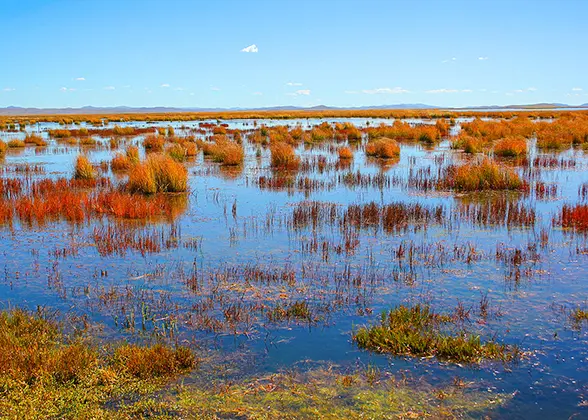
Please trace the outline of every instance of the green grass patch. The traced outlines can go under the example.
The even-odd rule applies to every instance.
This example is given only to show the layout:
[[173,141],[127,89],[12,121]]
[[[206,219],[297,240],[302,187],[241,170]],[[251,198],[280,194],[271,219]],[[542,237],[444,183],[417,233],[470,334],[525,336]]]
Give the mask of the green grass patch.
[[402,356],[428,357],[435,356],[441,360],[466,363],[478,363],[484,359],[508,361],[514,359],[520,352],[516,346],[511,347],[491,341],[483,343],[480,336],[463,331],[453,334],[443,331],[454,322],[451,317],[433,312],[428,306],[417,305],[413,307],[399,306],[382,315],[380,324],[360,328],[353,335],[353,339],[359,347],[380,353],[386,353]]

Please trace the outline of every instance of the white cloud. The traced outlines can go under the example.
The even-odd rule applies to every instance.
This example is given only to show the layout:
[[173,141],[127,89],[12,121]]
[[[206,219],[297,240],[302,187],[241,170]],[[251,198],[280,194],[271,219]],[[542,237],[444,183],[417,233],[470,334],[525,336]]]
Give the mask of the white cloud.
[[362,93],[367,94],[396,94],[409,93],[409,91],[400,87],[389,88],[385,87],[387,88],[366,89],[361,91]]
[[115,88],[114,86],[108,86],[104,87],[104,90],[108,90],[112,91],[116,89]]
[[357,91],[351,90],[347,90],[343,92],[346,94],[356,94],[360,93]]
[[258,47],[254,44],[251,45],[246,47],[242,49],[241,48],[241,52],[250,53],[257,53],[258,51]]
[[258,96],[260,96],[264,94],[261,92],[253,92],[253,95]]
[[78,77],[73,80],[77,81],[83,81],[87,80],[83,77]]
[[484,61],[489,59],[489,57],[485,56],[481,56],[477,58],[479,59],[477,60]]
[[579,87],[575,87],[570,90],[574,91],[579,92],[583,90],[583,89]]
[[170,84],[166,83],[164,83],[159,86],[162,88],[169,88],[170,86]]
[[288,86],[302,86],[302,83],[294,82],[289,82],[285,84]]
[[61,87],[60,90],[61,91],[65,92],[68,91],[74,91],[77,89],[73,88]]
[[533,92],[539,90],[535,87],[530,87],[526,89],[528,90],[526,91],[531,91]]
[[185,89],[181,87],[177,87],[177,88],[172,89],[175,91],[182,91]]
[[521,89],[518,89],[513,91],[516,93],[520,93],[525,92]]
[[461,91],[461,92],[466,93],[470,93],[473,91],[470,89],[464,89],[462,90]]
[[457,60],[456,57],[452,57],[451,59],[442,60],[442,63],[446,63],[455,61]]
[[6,92],[11,92],[16,90],[15,88],[7,87],[2,90]]

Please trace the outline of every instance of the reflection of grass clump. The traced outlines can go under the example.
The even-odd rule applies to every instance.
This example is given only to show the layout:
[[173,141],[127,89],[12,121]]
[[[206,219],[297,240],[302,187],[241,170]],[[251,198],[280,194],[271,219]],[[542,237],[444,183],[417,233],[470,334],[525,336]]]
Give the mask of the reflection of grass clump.
[[440,359],[458,362],[474,363],[486,359],[512,360],[518,352],[518,348],[510,348],[492,341],[483,343],[479,336],[470,334],[464,332],[456,335],[450,335],[440,330],[443,325],[451,324],[452,320],[449,316],[435,313],[426,306],[417,305],[410,308],[403,306],[399,306],[393,309],[388,313],[382,313],[381,324],[360,328],[352,337],[359,347],[382,353],[420,357],[435,356]]

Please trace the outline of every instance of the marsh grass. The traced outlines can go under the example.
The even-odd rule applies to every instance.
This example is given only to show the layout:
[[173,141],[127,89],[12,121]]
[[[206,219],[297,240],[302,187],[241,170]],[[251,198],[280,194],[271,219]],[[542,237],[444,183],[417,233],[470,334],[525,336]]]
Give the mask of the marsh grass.
[[20,310],[0,312],[0,387],[2,394],[0,401],[0,417],[5,418],[129,418],[120,413],[129,402],[147,398],[151,393],[160,389],[173,377],[191,370],[196,366],[196,359],[189,349],[182,347],[174,348],[160,344],[146,347],[126,344],[114,346],[114,353],[95,347],[82,334],[66,335],[58,324],[48,319],[41,313],[33,314]]
[[384,137],[382,138],[378,138],[368,143],[365,148],[365,152],[367,156],[369,156],[387,159],[394,158],[400,156],[400,148],[398,144],[395,140],[388,138]]
[[7,144],[4,142],[0,140],[0,157],[3,157],[5,155],[8,148]]
[[507,157],[517,157],[522,156],[527,154],[527,143],[525,138],[521,136],[509,136],[498,141],[494,147],[494,153],[496,156]]
[[96,172],[92,165],[89,161],[87,157],[83,155],[79,155],[75,161],[74,172],[74,178],[80,180],[93,180],[96,176]]
[[134,166],[130,172],[127,187],[132,192],[138,192],[146,194],[151,194],[159,192],[183,192],[187,190],[187,186],[188,174],[186,169],[181,163],[177,162],[167,155],[157,154],[148,157],[146,161]]
[[442,189],[446,188],[465,192],[495,190],[508,190],[523,191],[528,190],[528,186],[513,169],[507,167],[501,166],[491,159],[485,159],[481,162],[449,167],[439,186]]
[[271,159],[271,167],[278,169],[287,169],[294,170],[299,168],[300,162],[300,158],[297,156],[293,147],[287,143],[280,142],[270,145]]
[[26,145],[24,141],[16,139],[12,139],[14,140],[10,140],[7,144],[8,148],[24,148]]
[[508,361],[513,360],[519,352],[516,347],[511,347],[491,341],[483,343],[480,337],[463,331],[452,335],[444,330],[455,321],[449,316],[433,312],[428,306],[417,305],[412,307],[399,306],[382,315],[380,324],[360,328],[353,335],[353,339],[359,347],[381,353],[386,353],[402,356],[425,357],[434,356],[441,360],[466,363],[478,363],[486,359]]

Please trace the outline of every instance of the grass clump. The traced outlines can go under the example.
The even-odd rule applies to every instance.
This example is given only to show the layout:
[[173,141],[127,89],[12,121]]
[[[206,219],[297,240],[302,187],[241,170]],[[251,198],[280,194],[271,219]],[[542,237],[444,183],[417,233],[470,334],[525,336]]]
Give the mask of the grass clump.
[[188,175],[187,170],[182,164],[177,162],[167,155],[156,154],[149,157],[145,162],[135,165],[132,169],[129,175],[128,188],[131,192],[138,192],[146,194],[151,194],[159,192],[183,192],[187,190],[187,181]]
[[90,180],[95,179],[96,173],[92,165],[89,161],[87,157],[83,155],[79,155],[75,161],[74,172],[74,178],[80,180]]
[[137,146],[128,146],[125,153],[129,161],[133,164],[139,163],[140,159],[139,154],[139,150]]
[[278,142],[270,145],[271,159],[271,167],[279,169],[297,169],[300,163],[300,158],[296,154],[294,148],[290,145],[286,143],[282,142]]
[[491,159],[485,159],[479,163],[473,163],[455,167],[455,166],[448,168],[444,179],[441,183],[442,187],[464,192],[494,190],[524,190],[528,187],[514,170],[499,165]]
[[129,169],[132,165],[132,164],[126,154],[120,153],[120,152],[115,154],[115,155],[112,159],[110,165],[112,170],[115,171],[125,171]]
[[196,362],[193,353],[186,347],[181,347],[172,348],[159,344],[149,347],[143,347],[130,344],[126,344],[116,349],[113,356],[114,364],[121,368],[126,372],[135,377],[145,379],[149,378],[166,376],[172,374],[177,374],[190,369],[194,367]]
[[165,142],[165,137],[161,136],[153,135],[149,135],[145,137],[143,142],[143,146],[146,151],[153,152],[162,152]]
[[177,162],[181,162],[185,161],[187,155],[186,150],[183,145],[176,143],[170,146],[166,149],[166,153],[173,159]]
[[65,418],[69,419],[88,418],[98,419],[147,417],[147,415],[133,415],[139,407],[144,408],[150,400],[150,395],[161,390],[170,379],[193,368],[196,362],[193,354],[189,349],[181,347],[173,348],[160,344],[145,347],[115,344],[114,354],[108,350],[100,350],[89,343],[87,339],[79,335],[67,336],[58,324],[45,318],[42,313],[33,314],[20,310],[0,312],[0,418]]
[[47,145],[46,141],[40,136],[35,134],[27,134],[24,140],[25,145],[26,144],[34,144],[35,146],[39,146],[39,147]]
[[339,159],[346,160],[353,159],[353,151],[348,147],[343,147],[338,149],[338,155]]
[[496,156],[507,157],[516,157],[526,155],[527,151],[527,143],[524,137],[520,136],[512,136],[501,139],[495,146],[494,149],[494,153]]
[[434,356],[442,360],[467,363],[477,363],[485,359],[509,361],[513,359],[518,352],[518,348],[510,348],[492,341],[483,343],[479,336],[463,332],[453,335],[443,331],[442,327],[452,324],[451,316],[434,313],[428,306],[417,305],[413,307],[407,307],[401,305],[382,315],[380,324],[361,328],[353,334],[353,339],[359,347],[381,353],[389,353],[394,355],[424,357]]
[[244,156],[244,152],[242,146],[232,141],[226,140],[220,140],[215,144],[213,144],[210,153],[212,156],[214,161],[222,163],[223,165],[227,165],[232,166],[239,165],[243,162]]
[[24,148],[26,145],[24,141],[16,139],[15,139],[8,141],[7,146],[10,148]]
[[5,155],[8,148],[7,144],[4,142],[0,140],[0,157],[3,157]]
[[398,144],[395,140],[389,138],[383,137],[372,141],[367,144],[365,150],[366,155],[375,157],[388,159],[393,158],[400,156],[400,148]]

